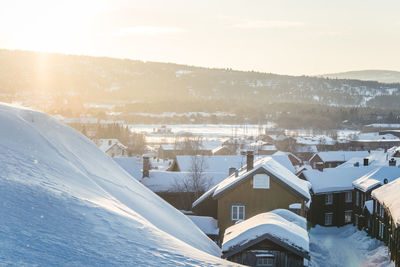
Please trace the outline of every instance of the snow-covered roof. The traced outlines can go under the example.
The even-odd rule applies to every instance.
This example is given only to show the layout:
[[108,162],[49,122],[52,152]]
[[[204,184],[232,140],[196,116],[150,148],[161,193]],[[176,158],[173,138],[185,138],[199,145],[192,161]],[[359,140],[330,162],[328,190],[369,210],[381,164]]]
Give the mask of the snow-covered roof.
[[187,217],[193,221],[206,235],[219,235],[218,221],[212,217],[204,216],[198,216],[188,215]]
[[[203,159],[204,169],[205,172],[215,172],[226,173],[225,177],[229,176],[229,168],[233,167],[238,169],[246,165],[246,156],[238,155],[216,155],[212,156],[177,156],[176,161],[179,167],[180,171],[186,172],[190,172],[194,160],[199,159]],[[273,155],[269,157],[271,157],[291,171],[293,173],[295,173],[295,169],[288,156],[289,155]],[[266,156],[256,156],[255,159],[256,161],[265,157]]]
[[[371,151],[370,155],[366,157],[355,157],[350,159],[344,163],[338,166],[337,168],[341,168],[354,167],[356,163],[357,164],[361,167],[364,163],[364,158],[368,158],[368,165],[371,166],[377,166],[375,167],[384,166],[388,166],[389,162],[389,161],[394,153],[394,151],[386,151],[388,152],[380,151]],[[399,159],[396,163],[396,165],[400,165]]]
[[274,242],[282,243],[294,250],[291,250],[304,257],[308,257],[309,249],[309,241],[308,232],[303,228],[294,223],[289,221],[277,214],[272,212],[268,212],[266,213],[262,213],[234,225],[226,229],[225,232],[222,245],[222,250],[226,257],[227,253],[232,252],[229,254],[234,255],[234,251],[240,251],[246,248],[254,243],[251,241],[261,241],[265,239],[268,239]]
[[[143,160],[142,157],[114,157],[113,160],[115,161],[126,171],[133,177],[139,181],[142,177]],[[166,170],[169,166],[171,160],[161,160],[157,161],[150,157],[150,163],[152,168],[157,168],[157,170],[161,171]]]
[[374,198],[386,207],[389,211],[391,215],[393,220],[396,224],[398,227],[400,224],[400,199],[399,195],[400,189],[400,179],[397,179],[393,181],[374,190],[373,190],[371,194],[373,198]]
[[307,180],[311,183],[313,192],[316,194],[336,192],[337,191],[348,191],[353,189],[352,182],[371,171],[377,167],[370,166],[359,166],[361,167],[345,168],[327,168],[322,171],[316,170],[315,169],[302,171]]
[[[170,171],[150,170],[149,177],[141,178],[140,182],[154,192],[177,192],[181,190],[179,186],[183,186],[187,181],[190,181],[193,172],[176,172]],[[202,175],[205,188],[207,190],[222,181],[226,177],[225,173],[221,173],[203,172]]]
[[370,155],[368,151],[327,151],[325,152],[319,152],[313,156],[310,160],[310,161],[315,157],[318,155],[321,159],[322,161],[326,162],[345,161],[355,157],[367,157]]
[[[67,265],[73,263],[77,265],[128,265],[153,266],[158,264],[175,266],[177,261],[185,265],[200,265],[229,264],[219,259],[220,249],[188,218],[134,179],[109,157],[99,150],[97,146],[83,135],[70,127],[63,125],[50,116],[41,113],[0,104],[0,124],[7,127],[0,127],[0,197],[2,221],[7,222],[6,229],[2,226],[0,248],[2,255],[2,261],[24,265],[38,264],[48,266]],[[29,233],[30,237],[24,240],[14,237],[21,237],[21,233]]]
[[252,174],[256,172],[260,169],[263,169],[267,172],[271,174],[278,179],[291,188],[306,199],[310,199],[309,189],[309,185],[307,181],[302,180],[296,176],[290,171],[271,157],[265,157],[255,162],[252,170],[248,171],[244,168],[240,170],[237,177],[233,174],[224,180],[220,183],[218,185],[214,192],[213,196],[216,197],[221,194],[235,186],[239,184],[247,178]]
[[119,146],[122,149],[127,149],[127,147],[121,143],[118,139],[97,139],[95,142],[98,146],[103,152],[106,152],[115,145]]
[[378,123],[375,123],[367,125],[366,126],[378,128],[400,128],[400,124],[392,124]]
[[354,137],[354,140],[361,141],[370,141],[387,140],[399,140],[399,137],[389,134],[380,135],[379,132],[373,132],[369,133],[361,133]]
[[303,136],[295,137],[296,142],[297,144],[308,145],[335,145],[336,143],[336,141],[330,137],[328,136],[320,135],[322,136]]
[[353,186],[358,189],[364,192],[366,192],[376,187],[392,181],[400,177],[400,168],[395,166],[388,166],[384,167],[380,167],[375,169],[358,179],[353,182]]
[[[276,214],[289,221],[303,228],[303,229],[307,229],[307,219],[297,214],[286,209],[276,209],[269,212],[272,213]],[[293,205],[296,205],[297,207],[299,204],[301,209],[301,204],[299,203],[297,203]]]

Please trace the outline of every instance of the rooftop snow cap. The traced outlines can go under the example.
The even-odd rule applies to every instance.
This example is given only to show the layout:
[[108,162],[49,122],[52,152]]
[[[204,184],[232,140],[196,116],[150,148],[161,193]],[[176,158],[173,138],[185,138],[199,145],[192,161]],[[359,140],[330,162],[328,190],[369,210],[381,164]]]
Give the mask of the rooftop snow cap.
[[248,152],[247,150],[247,171],[249,171],[253,169],[254,165],[254,152],[249,150]]

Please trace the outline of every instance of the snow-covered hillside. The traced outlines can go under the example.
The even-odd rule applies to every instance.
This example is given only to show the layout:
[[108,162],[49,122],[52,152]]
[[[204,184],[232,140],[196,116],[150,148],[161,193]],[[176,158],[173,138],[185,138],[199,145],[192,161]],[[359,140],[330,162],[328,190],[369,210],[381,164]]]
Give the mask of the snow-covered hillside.
[[157,196],[126,173],[110,158],[103,153],[88,139],[74,130],[59,123],[54,119],[42,113],[0,104],[0,263],[52,265],[137,265],[141,266],[188,265],[225,265],[229,263],[219,259],[220,249],[194,225],[192,221]]

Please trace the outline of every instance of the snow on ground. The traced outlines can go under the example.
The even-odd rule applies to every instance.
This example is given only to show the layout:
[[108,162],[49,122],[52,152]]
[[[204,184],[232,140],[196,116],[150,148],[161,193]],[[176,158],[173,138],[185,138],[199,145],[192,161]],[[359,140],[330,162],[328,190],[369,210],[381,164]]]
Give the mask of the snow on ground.
[[317,226],[310,229],[310,242],[311,266],[332,267],[359,267],[363,266],[386,267],[395,267],[394,263],[390,262],[390,258],[387,247],[382,242],[370,237],[363,231],[358,231],[353,225],[348,225],[340,228],[334,227],[327,227]]
[[0,104],[0,262],[4,264],[58,266],[104,265],[173,266],[225,265],[229,263],[218,258],[220,250],[192,221],[160,198],[132,177],[88,139],[71,128],[58,123],[55,119],[41,113]]

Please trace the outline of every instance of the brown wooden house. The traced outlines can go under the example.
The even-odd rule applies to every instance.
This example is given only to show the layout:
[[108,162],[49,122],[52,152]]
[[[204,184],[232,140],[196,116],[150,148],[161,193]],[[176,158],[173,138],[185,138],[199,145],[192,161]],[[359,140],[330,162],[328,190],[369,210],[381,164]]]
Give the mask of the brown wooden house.
[[382,186],[379,188],[372,191],[373,207],[373,211],[370,234],[374,237],[385,242],[389,249],[390,250],[391,258],[395,263],[396,266],[400,266],[400,200],[399,196],[400,188],[400,179],[397,179],[392,182]]
[[309,170],[303,171],[302,175],[312,184],[311,193],[312,199],[308,215],[308,219],[312,225],[335,226],[342,226],[353,222],[353,207],[354,195],[352,182],[356,180],[374,169],[375,168],[371,166],[364,167],[332,168],[326,169],[322,171],[314,170]]
[[247,156],[247,165],[243,168],[239,170],[208,191],[193,203],[193,209],[197,215],[212,216],[218,220],[219,229],[221,234],[230,226],[240,220],[244,220],[258,214],[281,208],[288,209],[291,204],[296,203],[301,203],[301,215],[306,216],[306,203],[310,200],[309,185],[306,181],[301,180],[286,168],[269,156],[253,163],[253,154]]

